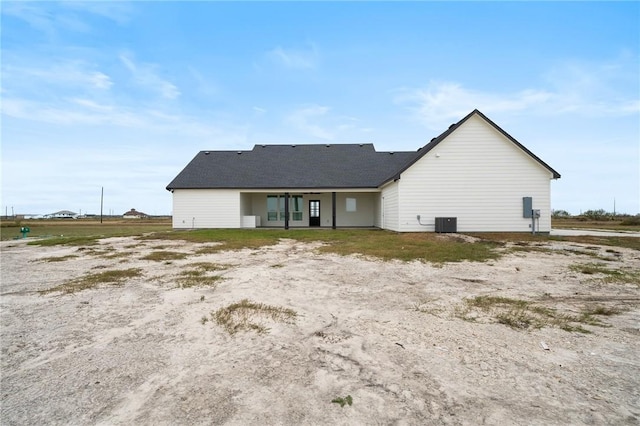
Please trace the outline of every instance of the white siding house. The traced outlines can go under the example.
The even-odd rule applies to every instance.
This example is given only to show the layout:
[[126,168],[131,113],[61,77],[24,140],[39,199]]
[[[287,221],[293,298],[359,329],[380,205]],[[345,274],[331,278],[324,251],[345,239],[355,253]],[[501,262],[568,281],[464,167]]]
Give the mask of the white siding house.
[[[413,231],[434,230],[434,218],[439,217],[456,217],[458,232],[531,232],[531,219],[523,217],[523,197],[532,197],[534,209],[541,209],[541,217],[536,225],[540,231],[549,232],[551,227],[550,218],[550,181],[553,177],[553,173],[533,159],[478,115],[473,115],[445,139],[401,174],[398,183],[401,202],[399,213],[399,231]],[[420,223],[415,219],[421,215]]]
[[[173,228],[306,227],[375,227],[400,232],[443,231],[436,229],[436,218],[452,218],[457,232],[531,232],[533,225],[538,232],[550,232],[550,180],[560,178],[559,174],[480,112],[476,109],[428,144],[414,152],[376,152],[372,144],[304,145],[257,145],[250,151],[204,151],[198,154],[167,187],[173,194]],[[532,210],[539,210],[540,218],[531,221]],[[525,199],[532,200],[531,205],[525,203]]]

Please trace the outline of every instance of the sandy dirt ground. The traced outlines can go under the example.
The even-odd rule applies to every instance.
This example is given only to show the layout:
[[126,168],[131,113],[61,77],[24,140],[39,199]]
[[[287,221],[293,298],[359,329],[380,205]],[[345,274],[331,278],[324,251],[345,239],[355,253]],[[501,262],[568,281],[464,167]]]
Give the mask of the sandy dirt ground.
[[[605,283],[598,276],[572,271],[571,264],[593,263],[639,271],[640,251],[557,242],[542,243],[536,251],[512,252],[493,262],[434,265],[417,262],[386,262],[361,256],[341,256],[318,253],[318,245],[284,240],[277,245],[254,250],[197,254],[206,245],[173,241],[139,241],[133,238],[102,239],[97,250],[80,250],[76,247],[36,247],[17,241],[1,243],[1,424],[196,425],[328,424],[473,425],[640,424],[640,287],[634,283]],[[522,299],[574,315],[590,305],[621,309],[621,314],[602,318],[607,327],[584,325],[591,333],[567,332],[554,326],[520,330],[501,324],[489,313],[464,313],[465,299],[485,295]],[[294,310],[297,316],[283,322],[257,315],[256,319],[268,332],[240,331],[231,335],[214,320],[210,313],[243,299]],[[142,267],[143,274],[120,285],[106,285],[71,294],[39,292],[92,272]],[[223,266],[217,286],[181,288],[177,283],[181,273],[197,262],[210,262]],[[161,249],[186,253],[187,258],[170,261],[142,260],[145,255]],[[331,401],[351,396],[352,406]],[[77,255],[62,261],[50,261],[68,255]]]

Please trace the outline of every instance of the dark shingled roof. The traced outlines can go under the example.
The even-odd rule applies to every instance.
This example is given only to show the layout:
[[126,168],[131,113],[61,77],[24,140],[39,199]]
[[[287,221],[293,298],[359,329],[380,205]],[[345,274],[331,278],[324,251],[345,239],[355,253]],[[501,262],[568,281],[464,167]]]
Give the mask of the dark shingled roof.
[[220,189],[224,188],[247,189],[265,189],[288,188],[305,189],[328,188],[375,188],[392,178],[403,166],[413,160],[418,152],[377,152],[372,144],[329,144],[325,145],[257,145],[250,151],[201,151],[167,187],[167,189]]
[[560,174],[553,169],[484,115],[476,109],[416,152],[377,152],[372,144],[281,145],[257,145],[250,151],[201,151],[178,175],[167,187],[168,190],[179,189],[276,189],[280,188],[303,189],[338,188],[376,188],[393,179],[399,178],[402,173],[441,142],[450,134],[471,117],[477,114],[542,166],[551,172],[554,179],[560,178]]

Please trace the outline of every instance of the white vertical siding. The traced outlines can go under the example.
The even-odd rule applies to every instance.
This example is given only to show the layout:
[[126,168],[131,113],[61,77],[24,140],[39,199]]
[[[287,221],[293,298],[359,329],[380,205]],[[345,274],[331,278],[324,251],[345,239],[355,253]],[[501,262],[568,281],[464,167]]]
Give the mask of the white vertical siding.
[[[437,146],[403,173],[398,183],[401,202],[399,212],[399,227],[401,231],[434,231],[434,217],[457,217],[457,228],[459,232],[530,232],[531,219],[523,218],[522,198],[528,196],[533,197],[533,208],[542,210],[538,228],[542,232],[550,232],[550,185],[551,173],[478,116],[473,116],[464,123]],[[416,215],[421,215],[421,222],[429,226],[421,226],[417,220]]]
[[173,193],[173,228],[179,229],[200,228],[239,228],[241,224],[240,196],[240,192],[236,190],[194,189],[176,189]]
[[394,182],[382,188],[381,199],[381,228],[387,229],[395,231],[400,231],[399,222],[399,188],[397,182]]

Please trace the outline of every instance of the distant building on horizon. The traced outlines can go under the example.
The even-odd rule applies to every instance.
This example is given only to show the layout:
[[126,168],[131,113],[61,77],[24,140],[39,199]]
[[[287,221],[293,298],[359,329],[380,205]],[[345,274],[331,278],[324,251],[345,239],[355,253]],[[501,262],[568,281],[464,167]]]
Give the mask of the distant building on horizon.
[[149,217],[148,215],[142,212],[138,211],[134,208],[131,209],[131,210],[123,214],[123,218],[126,219],[140,219]]
[[79,215],[77,213],[67,210],[62,210],[57,212],[44,215],[44,218],[58,218],[77,219]]

